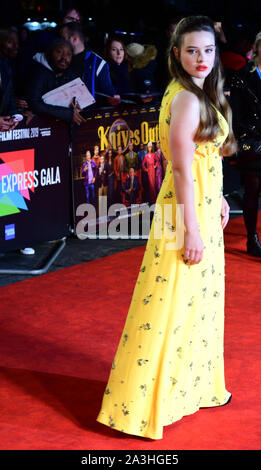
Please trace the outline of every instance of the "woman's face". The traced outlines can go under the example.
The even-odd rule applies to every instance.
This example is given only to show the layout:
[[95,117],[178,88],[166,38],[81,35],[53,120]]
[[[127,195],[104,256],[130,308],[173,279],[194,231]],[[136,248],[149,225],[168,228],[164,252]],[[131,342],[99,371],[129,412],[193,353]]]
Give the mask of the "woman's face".
[[124,58],[124,49],[121,43],[117,41],[112,41],[110,48],[109,53],[110,58],[119,65],[123,62]]
[[121,155],[122,153],[122,148],[120,145],[118,148],[118,154]]
[[61,44],[57,46],[56,46],[54,50],[53,49],[52,57],[54,65],[57,70],[62,71],[66,70],[70,66],[72,58],[72,52],[69,46],[65,44]]
[[213,33],[206,31],[197,31],[195,32],[187,33],[183,36],[183,40],[181,44],[180,51],[174,46],[174,53],[179,59],[184,70],[191,76],[193,81],[200,87],[203,87],[204,80],[210,73],[213,67],[215,59],[215,39]]

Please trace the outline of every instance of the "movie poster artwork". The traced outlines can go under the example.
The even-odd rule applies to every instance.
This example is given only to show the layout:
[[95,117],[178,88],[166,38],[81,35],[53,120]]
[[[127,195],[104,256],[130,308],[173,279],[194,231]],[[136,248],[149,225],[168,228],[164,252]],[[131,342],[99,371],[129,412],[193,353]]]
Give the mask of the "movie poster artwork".
[[[74,194],[74,204],[77,224],[79,217],[77,217],[77,208],[84,203],[91,204],[94,209],[93,213],[98,218],[100,214],[99,196],[107,196],[107,214],[113,204],[118,203],[130,208],[134,204],[146,203],[150,205],[155,203],[165,174],[167,162],[160,149],[158,120],[159,116],[159,108],[155,106],[146,108],[142,107],[93,113],[79,129],[73,141],[72,149]],[[102,216],[105,213],[103,208]]]

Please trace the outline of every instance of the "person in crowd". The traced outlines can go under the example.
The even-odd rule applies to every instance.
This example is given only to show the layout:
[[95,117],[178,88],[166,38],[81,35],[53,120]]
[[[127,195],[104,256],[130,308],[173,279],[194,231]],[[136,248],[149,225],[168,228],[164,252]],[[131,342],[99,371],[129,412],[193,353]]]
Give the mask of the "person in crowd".
[[105,161],[105,156],[103,155],[101,155],[98,169],[98,196],[107,196],[108,188],[108,169],[107,165]]
[[54,89],[67,83],[76,78],[75,74],[70,67],[72,58],[72,48],[71,44],[63,39],[59,38],[51,43],[45,54],[37,54],[35,57],[35,64],[27,92],[28,102],[32,110],[39,115],[45,115],[60,119],[70,123],[74,123],[79,125],[86,120],[81,116],[80,111],[76,106],[69,108],[57,105],[46,104],[41,97],[46,93]]
[[176,27],[181,18],[176,16],[176,17],[169,16],[171,17],[167,18],[164,17],[164,21],[159,26],[159,31],[160,35],[159,40],[156,45],[158,51],[157,58],[157,66],[155,74],[157,86],[158,90],[162,92],[164,91],[169,82],[169,74],[167,62],[166,57],[166,52],[168,48],[170,39],[175,30]]
[[121,193],[123,182],[123,176],[125,165],[125,158],[123,154],[123,151],[122,146],[118,146],[117,152],[118,150],[118,152],[113,161],[115,178],[115,202],[122,202],[122,197]]
[[157,92],[156,80],[155,77],[157,65],[156,56],[157,58],[157,48],[153,45],[144,45],[137,43],[130,43],[127,47],[127,52],[130,59],[131,67],[130,77],[132,89],[139,94],[149,94]]
[[18,125],[18,121],[15,120],[14,115],[18,113],[16,103],[13,86],[12,72],[9,63],[5,59],[0,56],[0,131],[8,131],[14,129]]
[[80,24],[82,19],[81,16],[79,9],[78,9],[74,6],[71,5],[71,6],[67,8],[62,11],[60,17],[59,24],[65,24],[75,22]]
[[105,160],[107,169],[108,185],[108,190],[107,194],[108,200],[108,206],[110,206],[114,201],[114,176],[115,178],[114,172],[113,155],[113,151],[111,147],[106,153],[106,155]]
[[228,42],[226,36],[223,26],[221,21],[216,21],[215,20],[214,25],[216,36],[216,38],[219,49],[220,52],[226,49],[226,46]]
[[156,149],[155,154],[157,161],[157,163],[155,171],[156,189],[156,194],[158,194],[160,190],[163,178],[163,170],[164,172],[163,165],[163,155],[161,151],[160,142],[159,140],[156,144],[157,151]]
[[148,177],[149,189],[149,200],[150,204],[154,204],[156,200],[156,189],[155,170],[157,166],[158,162],[158,161],[154,152],[153,151],[153,145],[150,141],[147,145],[147,153],[144,158],[142,165],[143,171],[147,172]]
[[257,257],[261,257],[261,246],[257,231],[257,221],[259,201],[259,197],[261,190],[261,32],[259,32],[256,37],[253,50],[253,56],[251,61],[243,68],[236,73],[231,81],[230,102],[233,112],[233,128],[239,144],[238,161],[238,165],[241,172],[244,190],[243,203],[243,213],[247,234],[247,252],[252,255]]
[[32,113],[28,109],[28,104],[24,98],[20,96],[21,92],[22,86],[20,82],[20,78],[17,71],[17,58],[19,50],[19,38],[18,31],[13,27],[7,28],[9,29],[0,30],[0,55],[9,63],[12,76],[12,80],[14,92],[17,108],[25,117],[32,117]]
[[228,39],[226,43],[222,43],[223,45],[220,55],[221,62],[224,70],[226,80],[225,83],[225,87],[229,89],[230,87],[230,81],[235,72],[246,66],[248,62],[247,54],[251,49],[253,45],[253,41],[249,32],[242,28],[239,30],[231,30],[228,35]]
[[96,180],[98,172],[98,169],[95,162],[91,159],[91,154],[89,150],[87,150],[86,153],[86,161],[83,165],[82,171],[82,175],[84,178],[84,185],[86,193],[86,199],[87,203],[91,203],[90,202],[94,205],[96,204],[95,191],[94,184]]
[[123,191],[125,195],[126,200],[130,202],[130,204],[135,204],[138,196],[138,194],[140,187],[139,181],[135,174],[134,168],[130,168],[129,171],[129,176],[126,180],[123,186]]
[[122,40],[116,37],[111,37],[113,38],[108,39],[105,45],[104,57],[107,62],[109,66],[111,79],[116,93],[121,96],[121,95],[128,94],[131,90],[129,74],[126,47]]
[[[120,99],[119,95],[117,95],[111,81],[109,66],[105,60],[94,52],[88,49],[85,43],[84,37],[81,26],[75,22],[71,23],[67,23],[61,27],[60,32],[62,37],[70,42],[73,48],[73,54],[72,67],[77,76],[82,78],[88,89],[98,104],[102,104],[106,103],[111,105],[115,105],[119,103]],[[104,94],[106,98],[104,100]]]
[[0,55],[6,59],[9,60],[11,64],[16,59],[19,49],[19,39],[18,34],[13,28],[10,28],[6,29],[1,29],[0,32]]
[[128,151],[125,155],[125,171],[129,172],[130,168],[134,168],[135,171],[139,169],[138,168],[139,165],[137,153],[133,151],[133,143],[131,142],[130,141],[128,147]]

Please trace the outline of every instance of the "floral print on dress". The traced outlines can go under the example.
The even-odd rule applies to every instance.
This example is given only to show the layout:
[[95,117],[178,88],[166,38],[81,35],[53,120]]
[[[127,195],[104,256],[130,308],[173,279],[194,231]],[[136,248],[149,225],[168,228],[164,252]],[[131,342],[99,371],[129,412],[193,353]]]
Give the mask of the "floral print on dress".
[[[225,386],[224,375],[223,344],[224,322],[224,256],[223,233],[221,225],[221,209],[223,178],[222,173],[221,147],[228,134],[228,125],[223,116],[217,111],[221,130],[216,138],[208,142],[196,142],[192,170],[196,213],[204,246],[204,255],[201,263],[194,265],[185,264],[184,250],[166,250],[167,235],[175,230],[175,220],[165,223],[161,239],[154,239],[153,222],[126,319],[121,340],[118,345],[104,393],[101,409],[97,421],[125,433],[156,439],[162,439],[164,426],[173,424],[184,416],[195,412],[201,407],[215,407],[226,403],[230,395]],[[165,203],[176,205],[175,187],[170,152],[168,145],[171,102],[176,94],[184,89],[179,83],[172,81],[164,94],[160,111],[159,130],[162,151],[168,162],[162,188],[156,200],[162,210]],[[160,211],[154,216],[159,217]]]

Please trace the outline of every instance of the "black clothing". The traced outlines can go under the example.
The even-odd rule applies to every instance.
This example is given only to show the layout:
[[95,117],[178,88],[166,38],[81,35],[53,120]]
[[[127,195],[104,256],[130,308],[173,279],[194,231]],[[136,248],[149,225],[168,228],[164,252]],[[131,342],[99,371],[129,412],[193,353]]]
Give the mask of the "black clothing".
[[133,68],[130,73],[130,77],[133,90],[137,93],[144,94],[154,93],[158,91],[157,89],[155,76],[156,72],[157,64],[156,60],[151,60],[148,64],[141,68]]
[[61,74],[56,74],[51,68],[47,68],[46,66],[39,63],[35,63],[27,93],[29,105],[34,112],[39,115],[46,115],[69,122],[71,122],[73,117],[73,109],[60,106],[51,105],[44,103],[42,96],[46,93],[75,79],[76,77],[75,73],[70,69],[68,69]]
[[[250,72],[253,63],[250,62],[232,77],[230,87],[230,103],[233,113],[233,130],[237,139],[240,141],[240,137],[246,134],[246,138],[254,138],[259,142],[261,142],[261,80],[256,70],[252,72]],[[261,154],[258,158],[252,151],[246,151],[238,153],[239,167],[242,171],[247,171],[256,172],[261,175]]]
[[[261,143],[261,79],[256,69],[252,72],[253,63],[251,62],[244,67],[233,77],[231,82],[230,103],[233,113],[233,128],[235,135],[240,143],[240,138],[245,137],[245,144],[249,143],[248,139],[255,139],[256,142]],[[261,190],[261,154],[256,153],[252,151],[238,151],[238,166],[242,174],[244,190],[243,205],[243,215],[248,237],[247,248],[248,252],[256,256],[260,256],[260,246],[256,230],[257,226],[258,206],[259,195]]]
[[3,116],[12,115],[18,113],[17,109],[15,97],[13,88],[12,71],[8,61],[1,57],[0,58],[0,78],[1,76],[0,85],[0,115]]
[[261,191],[261,175],[256,174],[248,172],[245,172],[243,176],[244,191],[243,202],[243,212],[245,225],[247,230],[248,236],[252,237],[256,233],[258,210],[258,203],[259,195]]
[[108,59],[108,63],[110,72],[111,79],[115,90],[115,93],[121,95],[127,94],[131,92],[131,89],[129,76],[128,69],[128,64],[125,62],[120,63],[122,64],[118,64],[114,61],[110,59]]
[[72,68],[76,75],[81,78],[83,77],[84,69],[84,64],[85,60],[86,50],[83,50],[83,51],[75,55],[73,55],[72,60]]

